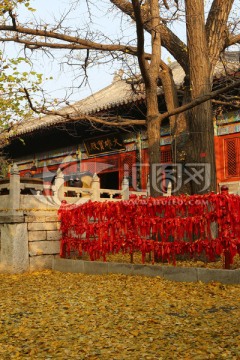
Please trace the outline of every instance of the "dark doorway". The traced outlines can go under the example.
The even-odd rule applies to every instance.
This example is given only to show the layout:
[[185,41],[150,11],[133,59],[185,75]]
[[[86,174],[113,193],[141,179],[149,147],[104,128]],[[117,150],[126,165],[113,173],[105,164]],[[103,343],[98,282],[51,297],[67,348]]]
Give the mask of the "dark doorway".
[[112,189],[116,190],[119,189],[119,174],[116,170],[116,172],[110,172],[99,174],[98,175],[100,179],[100,187],[104,189]]

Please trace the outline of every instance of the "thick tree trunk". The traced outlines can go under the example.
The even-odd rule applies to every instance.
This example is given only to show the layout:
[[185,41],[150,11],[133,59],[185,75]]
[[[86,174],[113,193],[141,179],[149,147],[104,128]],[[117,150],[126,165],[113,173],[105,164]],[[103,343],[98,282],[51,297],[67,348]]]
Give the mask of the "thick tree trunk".
[[147,61],[145,57],[144,46],[144,23],[142,15],[141,3],[137,0],[132,0],[133,9],[136,20],[137,39],[138,57],[139,65],[145,86],[147,107],[147,115],[146,119],[147,125],[148,143],[150,174],[149,173],[150,181],[150,195],[154,197],[161,195],[161,189],[158,184],[159,182],[159,175],[156,167],[160,164],[160,122],[158,104],[157,84],[159,75],[161,56],[161,39],[159,30],[160,24],[159,12],[160,12],[158,0],[150,0],[149,4],[151,28],[151,42],[152,54],[151,61]]
[[[189,136],[187,121],[185,114],[180,114],[169,117],[172,137],[172,170],[168,176],[170,176],[172,187],[172,193],[175,195],[182,193],[190,193],[189,186],[188,183],[185,187],[182,175],[182,166],[183,156],[185,160],[186,154],[186,147]],[[172,111],[179,106],[177,91],[170,68],[166,65],[160,73],[160,76],[163,88],[165,101],[168,111]]]
[[[189,131],[187,118],[186,113],[181,113],[183,114],[175,115],[169,118],[172,137],[172,162],[173,162],[171,175],[170,173],[172,188],[172,193],[176,195],[184,193],[191,194],[190,184],[187,182],[187,178],[183,172],[183,164],[187,156],[187,149],[189,145]],[[162,83],[163,87],[166,106],[168,111],[170,111],[178,107],[179,103],[176,86],[175,86],[171,71],[169,67],[163,69],[164,71],[160,72],[160,76]],[[189,84],[185,84],[186,91],[183,100],[183,104],[188,102],[189,98]]]
[[148,146],[149,161],[150,171],[149,175],[150,187],[150,193],[152,197],[156,197],[162,195],[162,177],[160,164],[161,160],[160,141],[160,124],[158,104],[157,91],[157,86],[156,75],[151,77],[149,85],[146,89],[147,113],[147,124]]
[[214,0],[211,7],[206,24],[206,34],[208,43],[209,55],[211,70],[211,74],[212,76],[216,64],[219,59],[220,54],[224,49],[228,35],[228,28],[227,21],[234,2],[234,0]]
[[[161,65],[162,69],[159,74],[163,88],[165,101],[167,108],[168,112],[169,111],[173,110],[179,106],[178,96],[177,95],[177,90],[174,81],[171,69],[166,65],[163,69],[163,64]],[[178,115],[174,115],[168,120],[170,120],[171,128],[174,130],[177,126],[177,121]]]
[[[207,101],[191,110],[189,120],[190,137],[192,142],[191,155],[190,161],[192,165],[185,169],[189,174],[189,180],[191,183],[193,193],[203,193],[216,190],[216,175],[215,164],[214,141],[214,133],[212,109],[211,101]],[[206,37],[204,17],[204,7],[203,0],[186,0],[187,36],[189,52],[190,74],[190,82],[191,98],[193,99],[211,91],[210,71],[210,67],[207,44]]]
[[160,124],[158,115],[155,116],[147,117],[147,124],[148,146],[149,161],[150,171],[149,175],[150,187],[150,193],[152,197],[156,197],[162,195],[162,176],[161,169],[159,165],[161,156],[160,147]]

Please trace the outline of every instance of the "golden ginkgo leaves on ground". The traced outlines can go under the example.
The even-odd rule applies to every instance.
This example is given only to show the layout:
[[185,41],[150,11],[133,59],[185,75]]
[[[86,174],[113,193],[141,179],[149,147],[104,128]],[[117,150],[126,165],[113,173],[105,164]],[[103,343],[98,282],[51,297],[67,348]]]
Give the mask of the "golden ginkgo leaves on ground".
[[180,283],[167,281],[160,278],[135,277],[119,275],[96,276],[92,275],[72,274],[45,271],[19,275],[0,275],[1,286],[0,301],[0,359],[7,359],[107,359],[160,360],[177,359],[190,360],[223,359],[240,360],[240,334],[239,329],[240,307],[240,285],[223,285],[219,283]]

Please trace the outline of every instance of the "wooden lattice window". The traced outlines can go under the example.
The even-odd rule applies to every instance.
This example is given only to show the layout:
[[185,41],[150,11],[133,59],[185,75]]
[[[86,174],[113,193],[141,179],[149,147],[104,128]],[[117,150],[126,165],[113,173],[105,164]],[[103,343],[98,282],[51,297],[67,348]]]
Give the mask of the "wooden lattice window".
[[125,154],[122,156],[121,163],[121,167],[123,170],[123,176],[129,177],[128,178],[130,187],[135,186],[136,178],[136,165],[135,167],[136,159],[136,154],[131,152],[132,153]]
[[239,154],[240,138],[231,138],[229,139],[225,139],[225,149],[226,169],[226,178],[240,176],[239,169]]
[[161,150],[161,163],[172,163],[172,153],[171,149],[164,149],[166,150]]

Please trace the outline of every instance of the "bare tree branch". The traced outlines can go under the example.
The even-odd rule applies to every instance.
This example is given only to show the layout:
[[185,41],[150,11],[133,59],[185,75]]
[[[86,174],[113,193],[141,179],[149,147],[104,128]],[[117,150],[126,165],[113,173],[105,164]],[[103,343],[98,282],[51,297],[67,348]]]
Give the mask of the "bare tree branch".
[[16,22],[16,15],[13,14],[12,10],[9,10],[9,15],[12,21],[13,26],[16,30],[17,25]]
[[236,34],[238,35],[233,35],[228,37],[226,40],[225,44],[225,48],[226,48],[233,45],[238,44],[240,44],[240,34]]
[[[186,44],[182,41],[163,23],[161,23],[158,30],[161,34],[162,46],[166,48],[171,54],[175,58],[176,58],[186,73],[188,73],[188,63],[187,48]],[[116,7],[129,16],[135,21],[136,21],[134,13],[133,8],[130,2],[126,0],[110,0]],[[144,29],[150,33],[151,33],[151,25],[148,21],[144,21]],[[148,14],[146,10],[142,9],[142,12],[145,13],[145,18],[148,18]]]
[[223,88],[216,90],[204,95],[197,98],[187,104],[184,105],[172,111],[166,112],[160,115],[161,120],[165,118],[169,117],[173,115],[179,114],[186,111],[191,109],[209,100],[213,99],[219,95],[229,91],[230,90],[235,88],[236,87],[240,86],[240,80],[237,81]]
[[167,10],[169,10],[169,6],[167,0],[163,0],[164,5]]
[[213,103],[225,106],[228,106],[239,109],[240,107],[240,98],[239,100],[239,104],[235,104],[231,101],[232,102],[228,101],[229,102],[225,101],[222,101],[213,99],[212,102]]
[[133,8],[136,20],[137,41],[138,57],[139,64],[141,71],[142,76],[144,80],[145,84],[149,84],[149,76],[148,71],[149,67],[144,55],[144,38],[143,23],[141,15],[141,11],[139,1],[137,0],[132,0]]
[[104,44],[98,43],[88,40],[79,38],[76,36],[71,36],[66,34],[62,34],[57,32],[38,29],[25,28],[21,26],[13,27],[15,26],[10,26],[0,25],[0,31],[8,31],[15,32],[19,35],[19,34],[30,35],[40,37],[44,37],[50,39],[61,40],[61,41],[70,43],[72,45],[66,44],[59,44],[57,43],[53,44],[49,42],[33,41],[27,38],[23,38],[19,39],[19,37],[5,38],[1,38],[1,41],[12,41],[26,44],[27,45],[32,45],[44,47],[75,49],[92,49],[102,51],[118,51],[134,55],[136,55],[136,48],[126,45]]
[[220,53],[224,50],[228,33],[227,28],[227,22],[234,0],[213,0],[211,8],[209,12],[206,24],[206,32],[207,36],[209,53],[211,68],[211,72],[213,72],[215,66],[219,58]]

